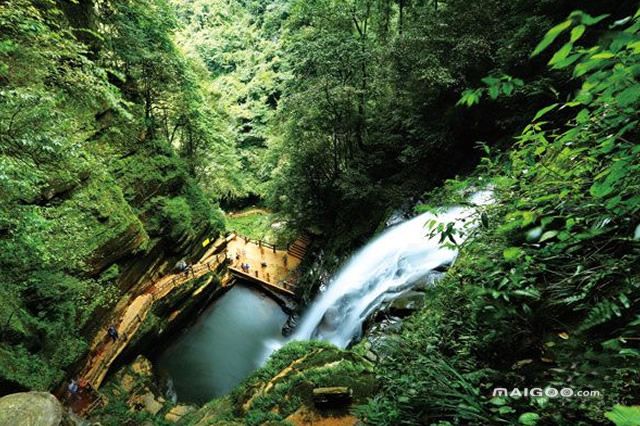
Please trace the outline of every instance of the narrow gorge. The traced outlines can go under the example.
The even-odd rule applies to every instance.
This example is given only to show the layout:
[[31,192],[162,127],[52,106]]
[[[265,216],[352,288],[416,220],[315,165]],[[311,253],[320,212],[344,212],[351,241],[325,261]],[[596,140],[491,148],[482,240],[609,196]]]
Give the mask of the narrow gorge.
[[415,425],[640,425],[640,147],[640,4],[631,0],[236,0],[0,0],[0,426]]

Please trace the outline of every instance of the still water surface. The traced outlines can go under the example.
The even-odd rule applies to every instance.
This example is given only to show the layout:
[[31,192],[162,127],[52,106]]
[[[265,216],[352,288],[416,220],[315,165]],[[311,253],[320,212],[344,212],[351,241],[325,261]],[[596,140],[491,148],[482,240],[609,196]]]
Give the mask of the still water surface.
[[172,381],[178,400],[182,402],[205,403],[216,397],[226,394],[261,365],[265,340],[278,338],[287,317],[277,303],[256,289],[238,283],[204,312],[193,326],[188,329],[166,350],[160,355],[157,364],[161,371],[168,374]]

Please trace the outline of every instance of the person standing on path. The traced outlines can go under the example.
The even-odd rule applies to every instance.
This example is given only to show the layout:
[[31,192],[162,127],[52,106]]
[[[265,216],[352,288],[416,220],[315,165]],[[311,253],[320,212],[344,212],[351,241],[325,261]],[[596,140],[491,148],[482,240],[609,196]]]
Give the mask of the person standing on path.
[[69,383],[67,388],[70,394],[71,399],[74,400],[78,395],[79,387],[77,383],[73,378]]
[[109,336],[113,339],[113,342],[115,342],[118,340],[119,336],[118,332],[115,326],[114,325],[110,325],[107,331],[107,332]]

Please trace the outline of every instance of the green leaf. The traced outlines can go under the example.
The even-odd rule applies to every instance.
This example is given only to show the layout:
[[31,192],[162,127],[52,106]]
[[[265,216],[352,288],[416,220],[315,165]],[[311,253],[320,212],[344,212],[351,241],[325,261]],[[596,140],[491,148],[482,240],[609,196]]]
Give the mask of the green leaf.
[[636,426],[640,425],[640,406],[625,406],[616,404],[611,411],[605,413],[605,417],[613,422],[617,426]]
[[607,170],[602,174],[607,176],[603,181],[594,183],[591,187],[590,190],[591,195],[596,198],[603,198],[610,194],[614,189],[617,183],[627,175],[631,171],[628,169],[629,161],[627,160],[618,160]]
[[575,63],[578,59],[582,58],[583,54],[579,53],[578,53],[571,55],[564,59],[559,61],[553,65],[554,70],[555,69],[563,69]]
[[635,41],[635,42],[628,44],[627,47],[628,48],[632,50],[634,51],[632,52],[636,54],[640,53],[640,41]]
[[531,298],[535,300],[539,300],[541,295],[538,289],[537,289],[533,287],[529,287],[529,288],[519,290],[515,290],[513,293],[516,295]]
[[640,85],[634,85],[624,90],[615,96],[616,100],[621,107],[626,107],[636,102],[640,99]]
[[502,91],[505,95],[509,96],[513,93],[514,87],[514,86],[511,82],[507,82],[502,85]]
[[610,59],[616,56],[611,52],[605,51],[606,52],[601,52],[591,56],[591,59],[600,60]]
[[559,35],[571,26],[573,20],[569,19],[551,28],[548,32],[547,32],[542,40],[536,47],[531,55],[533,57],[539,54],[547,48],[551,44],[552,44]]
[[498,413],[501,414],[507,414],[514,413],[515,411],[514,409],[508,406],[503,406],[498,409]]
[[578,124],[582,124],[587,122],[590,118],[590,113],[588,109],[582,109],[576,116],[576,121]]
[[523,253],[523,252],[520,248],[516,247],[508,247],[510,248],[506,248],[503,252],[503,256],[505,260],[510,261],[514,261],[518,259]]
[[554,103],[554,104],[548,106],[544,108],[543,108],[537,112],[533,119],[533,121],[536,121],[542,117],[547,113],[554,109],[558,106],[558,103]]
[[458,101],[457,105],[465,105],[469,107],[480,102],[480,94],[483,92],[480,90],[466,89],[463,93],[460,100]]
[[631,306],[628,297],[623,293],[621,293],[618,297],[618,298],[623,305],[624,307],[628,309]]
[[563,45],[561,49],[556,52],[549,62],[550,63],[548,64],[553,66],[564,60],[568,57],[571,52],[573,48],[573,44],[571,43],[567,43]]
[[593,17],[588,14],[584,13],[581,13],[581,20],[582,24],[589,26],[594,25],[600,22],[609,16],[609,14],[605,14],[597,16],[598,17]]
[[585,25],[578,25],[571,30],[571,35],[570,40],[572,44],[581,38],[585,31],[586,27]]
[[498,406],[502,406],[506,404],[507,403],[507,399],[503,397],[493,397],[489,402],[494,405]]
[[523,425],[528,426],[533,426],[537,424],[540,418],[539,414],[532,412],[528,412],[523,414],[518,418],[518,422]]
[[490,86],[488,90],[489,95],[494,101],[499,96],[500,92],[500,87],[498,86]]
[[480,80],[488,86],[492,86],[495,85],[501,81],[499,79],[494,77],[489,76],[484,78],[483,78]]
[[558,235],[558,231],[552,230],[550,231],[548,231],[544,232],[540,238],[539,242],[543,242],[551,239],[557,236]]

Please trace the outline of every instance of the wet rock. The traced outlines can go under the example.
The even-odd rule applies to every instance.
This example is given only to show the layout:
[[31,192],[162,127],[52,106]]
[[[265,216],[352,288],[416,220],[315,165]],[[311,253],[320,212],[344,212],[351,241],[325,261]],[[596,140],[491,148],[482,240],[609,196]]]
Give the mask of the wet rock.
[[312,394],[313,401],[316,407],[324,408],[339,407],[349,405],[351,404],[353,397],[353,391],[351,388],[342,386],[337,386],[333,387],[320,387],[313,389]]
[[434,287],[438,282],[444,278],[445,274],[444,272],[432,271],[419,280],[414,286],[414,290],[419,291],[425,291]]
[[424,293],[416,291],[410,291],[400,296],[393,301],[390,305],[388,309],[391,312],[396,315],[405,316],[423,307],[425,297]]
[[134,388],[136,388],[140,382],[151,382],[153,379],[153,368],[151,362],[146,358],[142,356],[138,356],[130,366],[124,368],[117,373],[116,379],[125,391],[129,393],[133,392]]
[[378,357],[373,351],[369,350],[367,350],[364,355],[365,359],[366,359],[374,363],[375,363],[378,361]]
[[395,339],[402,329],[402,321],[400,318],[391,316],[382,320],[373,326],[367,333],[366,341],[363,343],[365,351],[365,358],[369,361],[375,363],[386,357],[387,347],[388,343]]
[[142,402],[144,406],[145,411],[149,412],[150,414],[155,415],[163,408],[163,405],[160,401],[156,400],[155,395],[150,392],[146,392],[142,397]]
[[405,211],[399,210],[393,212],[385,222],[385,227],[390,227],[398,224],[403,222],[407,219],[407,215]]
[[451,263],[444,263],[434,268],[435,273],[436,272],[444,273],[451,267]]
[[393,316],[389,316],[383,320],[378,324],[372,328],[371,332],[372,336],[376,336],[394,334],[400,333],[402,329],[402,322],[401,318]]
[[340,323],[340,310],[335,306],[330,306],[326,311],[318,327],[319,330],[336,330]]
[[287,337],[291,335],[297,326],[298,320],[298,316],[297,314],[293,314],[289,316],[282,329],[282,336]]
[[138,356],[133,363],[122,368],[103,386],[103,392],[112,392],[120,398],[125,398],[127,406],[134,411],[145,411],[155,416],[160,412],[168,405],[167,401],[161,394],[158,388],[154,374],[151,362],[143,356]]
[[61,404],[52,394],[44,392],[27,392],[13,394],[0,398],[0,426],[58,426],[62,424],[63,418],[63,409]]

